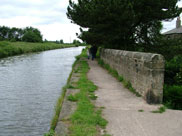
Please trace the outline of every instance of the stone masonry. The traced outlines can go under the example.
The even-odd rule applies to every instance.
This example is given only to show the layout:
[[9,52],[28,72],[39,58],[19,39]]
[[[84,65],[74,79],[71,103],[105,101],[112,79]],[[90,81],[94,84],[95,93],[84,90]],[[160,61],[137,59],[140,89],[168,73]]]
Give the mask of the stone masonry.
[[163,94],[164,74],[164,68],[165,62],[163,56],[159,54],[146,53],[136,52],[125,51],[121,50],[105,49],[101,49],[100,54],[102,60],[107,64],[108,64],[114,69],[118,72],[118,74],[124,77],[124,79],[131,82],[132,86],[139,94],[143,96],[143,98],[148,102],[146,103],[154,104],[161,103],[163,98]]

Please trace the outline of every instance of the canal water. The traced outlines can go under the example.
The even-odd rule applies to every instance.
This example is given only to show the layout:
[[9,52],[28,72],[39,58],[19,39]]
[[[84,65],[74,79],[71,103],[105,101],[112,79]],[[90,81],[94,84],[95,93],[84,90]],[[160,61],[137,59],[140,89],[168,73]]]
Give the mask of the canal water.
[[67,79],[72,69],[72,65],[75,60],[75,56],[79,55],[84,47],[76,47],[72,48],[68,48],[48,51],[37,53],[23,55],[5,58],[0,60],[0,136],[41,136],[49,130],[50,126],[50,122],[53,116],[54,112],[54,107],[59,96],[60,96],[62,87],[66,84]]

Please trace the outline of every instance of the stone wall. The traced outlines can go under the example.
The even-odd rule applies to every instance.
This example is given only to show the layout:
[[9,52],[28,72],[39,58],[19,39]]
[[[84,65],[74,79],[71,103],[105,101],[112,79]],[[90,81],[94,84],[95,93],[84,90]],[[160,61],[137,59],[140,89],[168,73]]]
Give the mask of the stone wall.
[[101,49],[100,54],[102,60],[107,64],[108,64],[114,69],[118,72],[118,74],[124,77],[124,79],[131,82],[133,88],[141,95],[142,95],[145,100],[149,103],[161,103],[163,98],[163,94],[164,74],[164,59],[162,55],[158,54],[147,53],[135,52],[126,51],[109,49]]

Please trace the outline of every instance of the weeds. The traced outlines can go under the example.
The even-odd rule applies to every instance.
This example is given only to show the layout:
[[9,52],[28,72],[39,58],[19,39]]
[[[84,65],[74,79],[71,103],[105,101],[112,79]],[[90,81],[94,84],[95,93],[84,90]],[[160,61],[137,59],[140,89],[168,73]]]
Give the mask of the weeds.
[[91,100],[96,100],[97,98],[98,97],[94,95],[96,94],[91,93],[90,92],[89,97]]
[[136,93],[136,90],[132,87],[131,82],[127,81],[121,76],[119,75],[117,71],[113,69],[107,64],[105,64],[103,60],[99,59],[98,60],[98,64],[99,64],[110,72],[108,73],[112,73],[110,74],[112,75],[116,78],[121,82],[123,83],[124,87],[126,87],[128,89],[138,97],[142,97],[141,96],[137,91]]
[[81,75],[79,80],[77,83],[77,88],[81,89],[80,90],[80,92],[78,94],[77,108],[76,110],[70,118],[71,122],[70,131],[70,135],[73,136],[81,136],[96,135],[99,133],[97,129],[98,125],[99,126],[103,128],[106,126],[107,122],[106,120],[101,117],[101,112],[103,112],[99,109],[100,110],[95,109],[95,107],[91,102],[92,99],[96,99],[96,97],[93,92],[98,88],[92,83],[92,82],[87,79],[86,73],[88,72],[89,68],[87,62],[83,60],[80,60],[79,63],[80,73]]
[[51,130],[47,133],[43,135],[45,136],[55,136],[55,134],[54,130]]
[[138,110],[138,112],[145,112],[143,111],[145,110],[142,109]]
[[158,108],[160,109],[153,111],[151,112],[153,113],[162,113],[166,111],[166,107],[165,106],[161,106],[161,107]]
[[74,102],[78,101],[78,98],[77,97],[72,95],[71,93],[67,98],[68,100]]
[[68,84],[67,87],[69,89],[76,89],[76,87],[72,86],[74,85]]

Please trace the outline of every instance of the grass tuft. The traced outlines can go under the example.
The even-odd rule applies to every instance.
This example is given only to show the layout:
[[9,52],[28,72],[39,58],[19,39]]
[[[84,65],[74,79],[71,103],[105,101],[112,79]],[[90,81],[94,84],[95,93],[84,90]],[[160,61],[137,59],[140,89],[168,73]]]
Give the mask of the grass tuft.
[[162,113],[166,111],[166,107],[165,106],[161,106],[161,107],[158,108],[160,109],[153,111],[151,112],[153,113]]
[[78,98],[77,97],[72,95],[71,93],[67,98],[68,100],[74,102],[78,101]]
[[145,112],[143,111],[145,110],[142,109],[138,110],[138,112]]
[[54,130],[51,130],[47,133],[43,135],[45,136],[55,136],[55,131]]
[[96,100],[97,98],[98,97],[94,95],[96,94],[90,93],[89,98],[92,100]]

